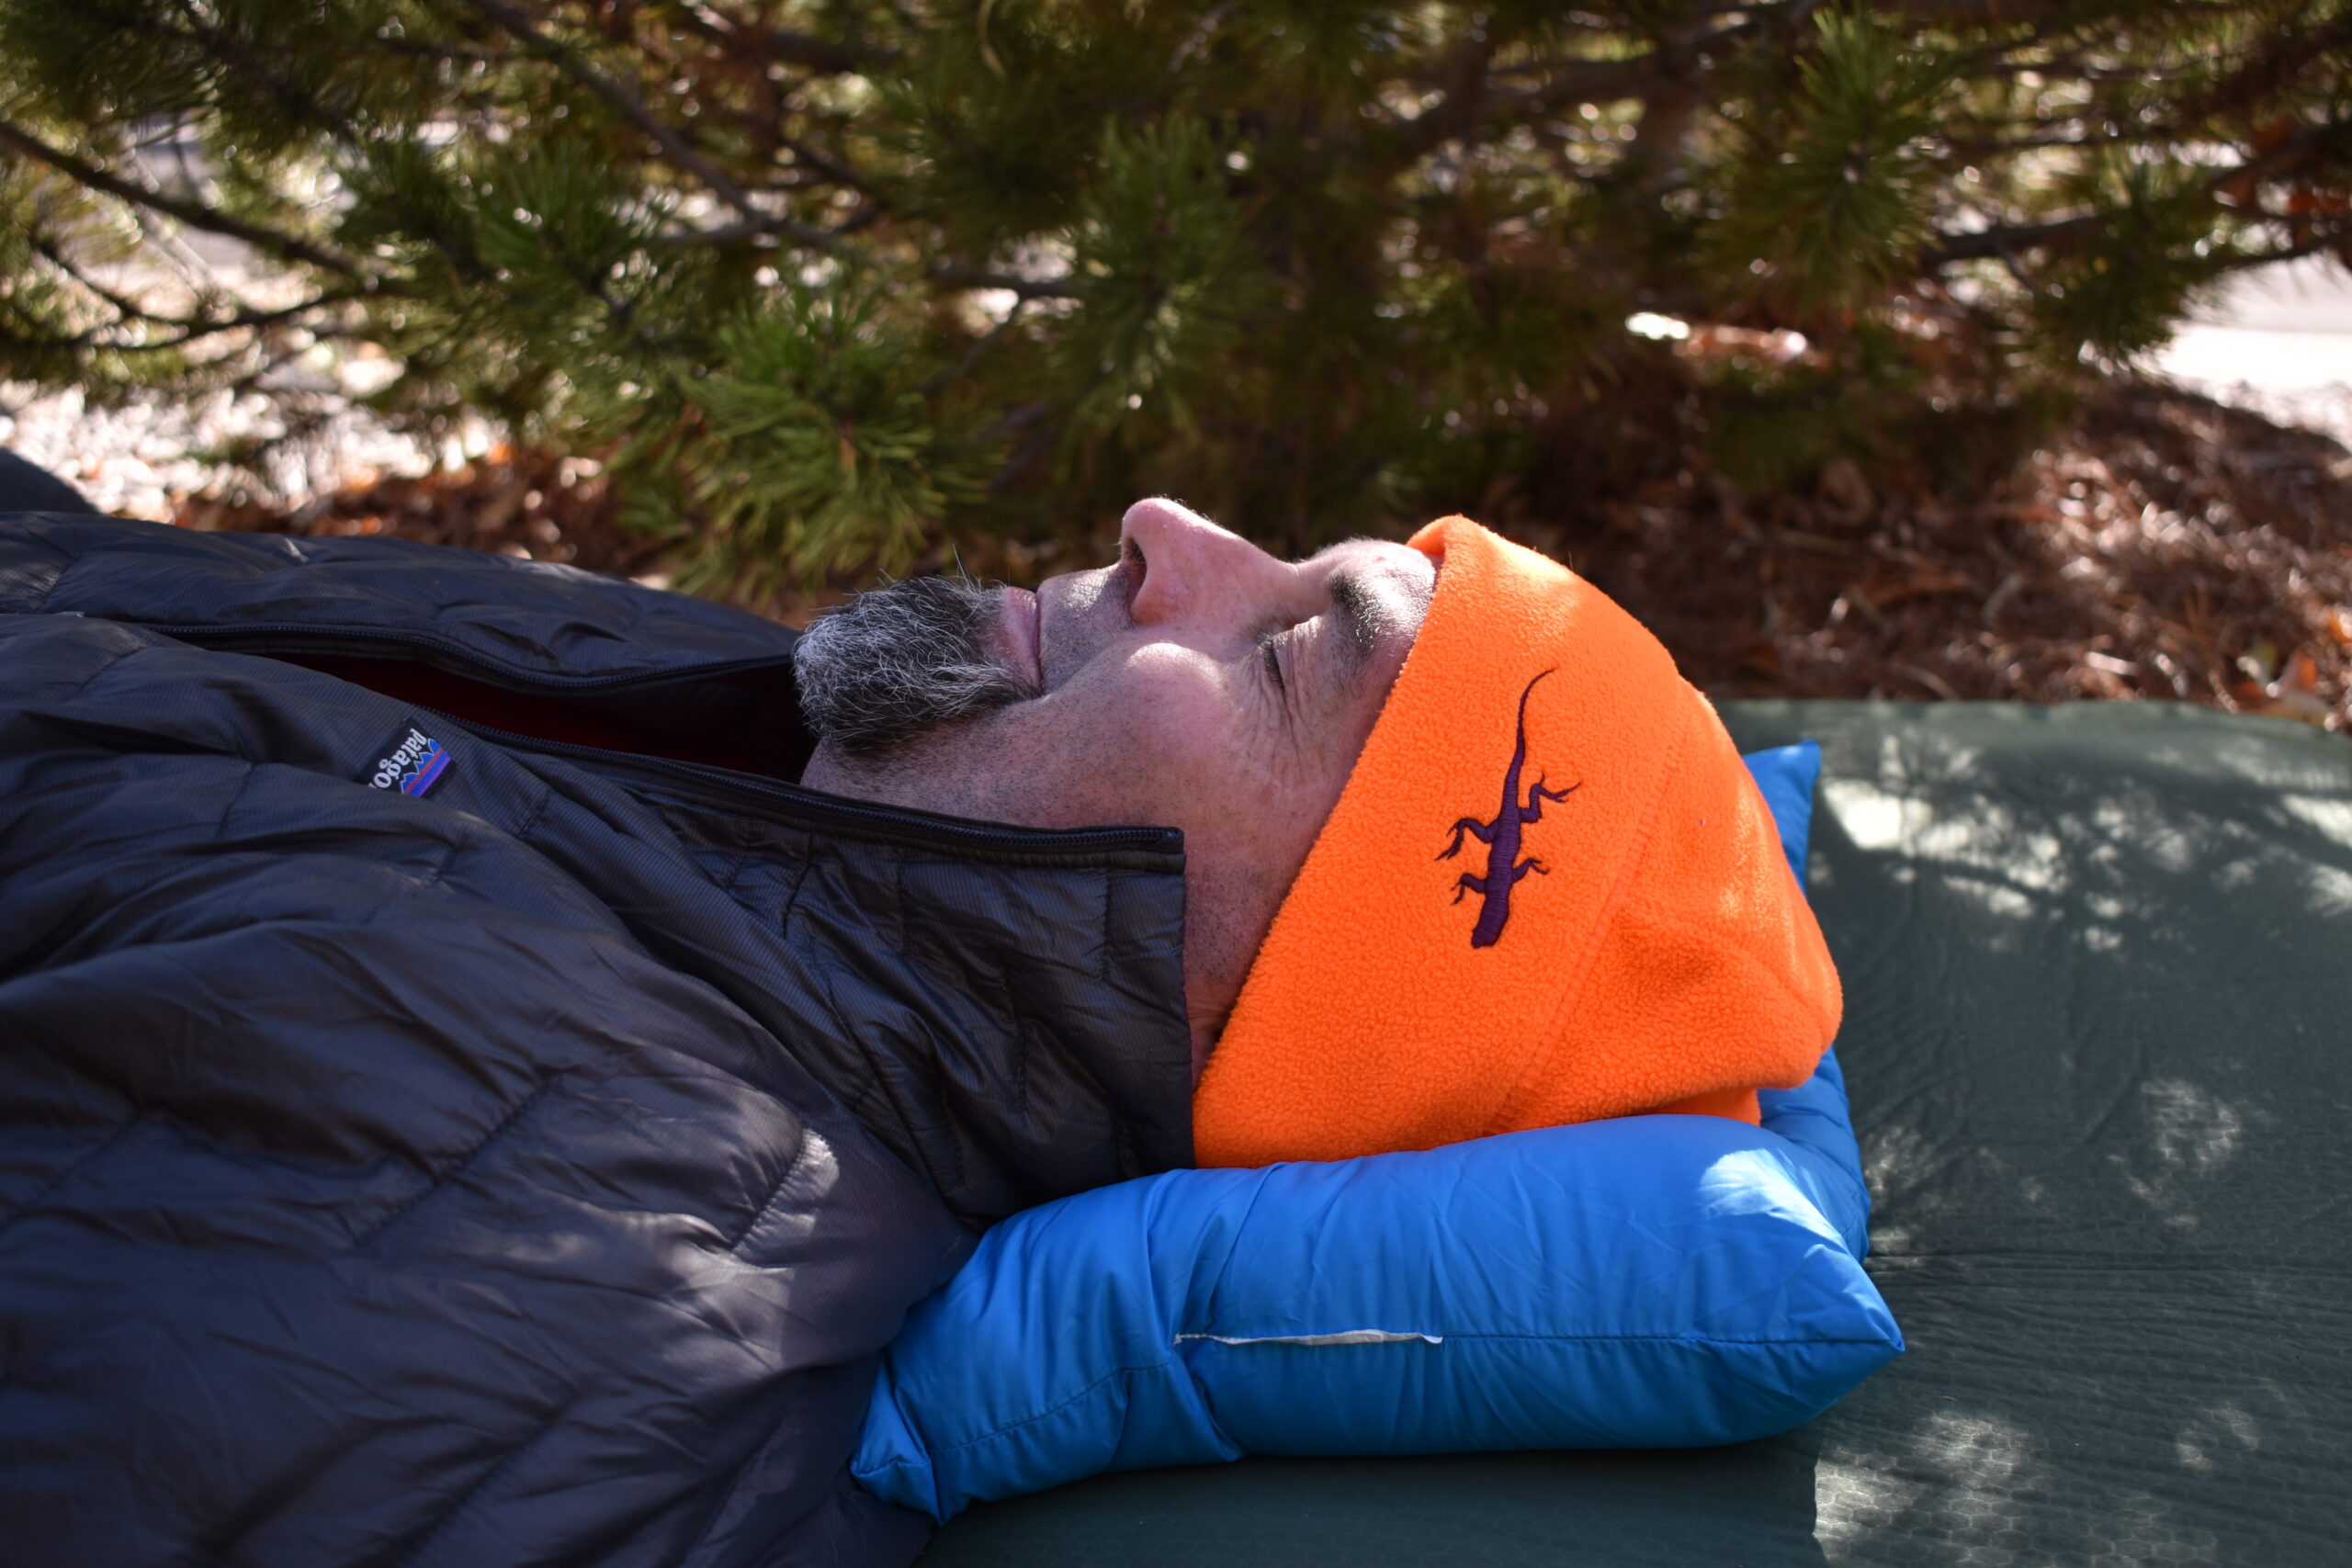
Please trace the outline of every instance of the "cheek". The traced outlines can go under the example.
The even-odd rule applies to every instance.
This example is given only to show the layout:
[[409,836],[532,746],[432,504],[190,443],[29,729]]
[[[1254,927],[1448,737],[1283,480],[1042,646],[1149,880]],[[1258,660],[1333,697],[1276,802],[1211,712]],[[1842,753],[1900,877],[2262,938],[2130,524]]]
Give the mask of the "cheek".
[[1254,688],[1247,671],[1176,650],[1151,649],[1127,660],[1115,694],[1105,692],[1108,720],[1101,731],[1108,740],[1105,807],[1123,820],[1145,819],[1181,827],[1186,833],[1189,878],[1197,892],[1215,884],[1232,915],[1244,907],[1261,923],[1297,869],[1329,810],[1322,779],[1283,753],[1286,742],[1267,694]]
[[1138,650],[1108,671],[1084,693],[1088,721],[1107,745],[1114,749],[1124,773],[1148,772],[1171,787],[1204,779],[1230,780],[1248,759],[1241,701],[1228,667],[1182,648],[1157,646]]
[[1253,739],[1250,694],[1238,689],[1234,668],[1179,646],[1154,645],[1090,669],[1046,700],[1035,716],[1047,722],[1063,750],[1063,784],[1076,795],[1068,805],[1100,820],[1159,822],[1184,828],[1190,836],[1214,831],[1228,803],[1261,773]]
[[1233,746],[1238,731],[1246,684],[1230,665],[1182,647],[1161,644],[1138,649],[1108,673],[1112,689],[1104,694],[1131,708],[1141,728],[1160,730],[1170,749],[1214,750]]

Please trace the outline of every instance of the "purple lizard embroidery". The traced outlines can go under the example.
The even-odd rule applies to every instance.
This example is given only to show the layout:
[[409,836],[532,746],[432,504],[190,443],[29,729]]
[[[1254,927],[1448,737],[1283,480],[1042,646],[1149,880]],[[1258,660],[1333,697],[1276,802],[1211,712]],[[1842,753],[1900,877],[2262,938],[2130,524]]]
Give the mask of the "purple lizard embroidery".
[[1530,872],[1548,875],[1546,868],[1536,858],[1519,859],[1523,827],[1541,820],[1543,801],[1563,802],[1581,784],[1559,792],[1547,789],[1542,779],[1530,787],[1523,807],[1518,803],[1519,784],[1527,750],[1524,728],[1527,701],[1535,684],[1555,671],[1546,670],[1532,679],[1522,693],[1518,710],[1517,742],[1504,776],[1500,811],[1490,823],[1464,817],[1452,827],[1453,840],[1436,859],[1449,859],[1460,852],[1465,833],[1490,846],[1485,876],[1464,874],[1457,882],[1453,901],[1457,905],[1466,892],[1481,894],[1482,909],[1470,941],[1474,949],[1496,944],[1509,918],[1511,889]]

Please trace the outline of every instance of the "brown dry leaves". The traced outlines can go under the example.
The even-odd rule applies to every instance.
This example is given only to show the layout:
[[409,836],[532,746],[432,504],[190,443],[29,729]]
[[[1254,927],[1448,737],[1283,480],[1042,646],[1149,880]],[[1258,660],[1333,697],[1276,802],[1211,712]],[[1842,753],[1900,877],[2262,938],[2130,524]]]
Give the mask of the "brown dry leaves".
[[492,550],[515,557],[633,576],[657,574],[667,542],[622,526],[611,484],[595,460],[499,446],[475,466],[413,478],[391,477],[363,480],[293,511],[202,497],[180,502],[172,519],[176,525],[208,531],[231,530],[325,536],[388,536]]
[[1660,633],[1695,682],[1721,694],[1905,698],[2178,699],[2352,728],[2352,457],[2335,442],[2162,387],[2125,383],[2104,391],[1984,501],[1962,504],[1926,495],[1876,495],[1850,465],[1832,463],[1811,496],[1782,495],[1751,502],[1690,479],[1659,482],[1584,530],[1522,524],[1512,532],[1568,559]]

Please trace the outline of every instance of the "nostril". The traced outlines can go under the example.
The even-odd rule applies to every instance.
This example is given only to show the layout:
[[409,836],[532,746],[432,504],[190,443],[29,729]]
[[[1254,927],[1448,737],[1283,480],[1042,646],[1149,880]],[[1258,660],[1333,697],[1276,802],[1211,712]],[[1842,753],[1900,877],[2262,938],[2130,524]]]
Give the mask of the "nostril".
[[1154,497],[1136,502],[1122,515],[1120,558],[1114,574],[1126,596],[1129,617],[1139,624],[1159,622],[1182,612],[1189,598],[1193,578],[1204,563],[1203,552],[1223,531],[1165,497]]
[[1126,606],[1132,619],[1136,602],[1142,592],[1148,578],[1148,568],[1146,558],[1140,548],[1130,548],[1122,565],[1121,574]]

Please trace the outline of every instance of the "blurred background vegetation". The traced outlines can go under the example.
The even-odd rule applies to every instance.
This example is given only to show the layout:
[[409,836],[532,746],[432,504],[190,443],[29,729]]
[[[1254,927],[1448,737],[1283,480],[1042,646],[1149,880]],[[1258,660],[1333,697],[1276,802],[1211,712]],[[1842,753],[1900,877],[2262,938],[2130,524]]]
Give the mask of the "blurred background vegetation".
[[[1136,494],[1170,492],[1278,549],[1467,511],[1564,551],[1611,530],[1635,566],[1739,547],[1767,524],[1821,558],[1863,549],[1838,532],[1898,492],[1964,506],[2156,344],[2229,274],[2291,257],[2352,258],[2352,0],[1645,0],[1595,6],[1203,0],[0,0],[0,378],[110,398],[239,389],[319,409],[322,388],[424,433],[485,420],[522,451],[590,459],[619,525],[662,548],[683,585],[751,597],[962,558],[1015,571],[1093,548]],[[1813,561],[1833,624],[1949,587]],[[2033,582],[1991,559],[1962,573],[1988,626]],[[2254,674],[2229,638],[2194,627],[2214,690]],[[1759,604],[1684,612],[1777,622],[1770,592]]]

